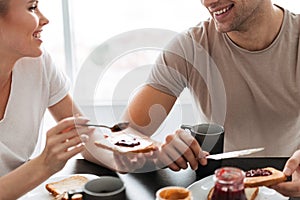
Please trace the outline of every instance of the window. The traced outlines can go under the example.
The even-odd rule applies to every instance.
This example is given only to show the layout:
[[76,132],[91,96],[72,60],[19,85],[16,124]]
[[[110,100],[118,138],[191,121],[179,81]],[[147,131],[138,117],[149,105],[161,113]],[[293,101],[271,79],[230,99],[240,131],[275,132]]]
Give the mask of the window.
[[[98,74],[98,78],[82,77],[82,72],[78,71],[77,81],[83,79],[91,81],[96,79],[93,85],[97,87],[92,91],[87,91],[86,88],[90,88],[91,84],[84,84],[84,81],[80,82],[79,90],[81,95],[77,101],[85,105],[98,105],[109,104],[112,100],[119,103],[127,103],[128,96],[128,92],[113,94],[117,91],[115,87],[121,80],[125,81],[124,77],[135,73],[146,74],[149,68],[149,64],[152,64],[157,55],[158,51],[154,49],[139,48],[135,49],[131,48],[119,55],[115,55],[115,52],[123,48],[129,47],[135,42],[140,43],[136,39],[144,33],[138,34],[138,32],[143,32],[143,29],[150,29],[157,32],[161,29],[175,32],[179,32],[186,29],[190,26],[196,25],[200,20],[209,17],[207,12],[201,5],[201,1],[197,0],[154,0],[150,1],[140,0],[126,0],[128,1],[112,0],[103,2],[98,0],[85,0],[85,2],[77,1],[70,1],[70,6],[72,13],[71,17],[74,34],[76,63],[79,70],[84,70],[85,67],[90,67],[90,72],[87,76]],[[86,59],[97,51],[97,55],[90,59],[96,60],[97,64],[93,68],[85,65],[92,65]],[[133,79],[123,84],[128,85],[133,88]],[[116,40],[118,40],[118,46],[111,45]],[[134,85],[137,87],[142,83],[137,81]],[[134,32],[131,36],[126,34],[131,31]],[[141,38],[141,40],[150,40],[150,38]],[[122,39],[117,38],[125,36]],[[74,90],[78,90],[77,86]],[[161,37],[164,37],[163,32]]]
[[41,12],[50,20],[49,24],[44,27],[43,30],[42,34],[43,44],[45,47],[47,51],[49,51],[58,66],[63,70],[65,70],[65,55],[64,40],[64,36],[62,8],[62,4],[60,0],[41,0],[43,1],[39,1],[39,5]]
[[283,7],[293,12],[298,14],[299,12],[300,14],[300,3],[299,1],[287,0],[272,0],[273,3]]

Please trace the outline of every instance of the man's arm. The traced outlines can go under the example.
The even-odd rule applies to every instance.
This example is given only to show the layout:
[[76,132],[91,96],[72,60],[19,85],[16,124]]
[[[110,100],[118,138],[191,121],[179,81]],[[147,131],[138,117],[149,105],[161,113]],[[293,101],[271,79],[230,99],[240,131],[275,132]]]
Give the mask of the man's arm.
[[123,119],[130,122],[131,127],[148,136],[151,136],[158,128],[165,119],[171,110],[177,98],[162,92],[150,86],[147,85],[142,87],[140,91],[136,94],[132,100],[130,101],[125,113]]
[[[132,128],[148,136],[151,136],[165,119],[171,110],[177,98],[160,91],[150,86],[146,85],[137,93],[129,104],[125,114],[124,120],[126,120],[130,122]],[[158,156],[158,166],[163,167],[167,166],[172,170],[176,171],[187,168],[189,163],[192,169],[197,169],[199,161],[203,165],[207,165],[207,160],[201,157],[203,153],[196,140],[188,133],[183,130],[177,130],[176,132],[166,137],[166,140],[160,149]]]

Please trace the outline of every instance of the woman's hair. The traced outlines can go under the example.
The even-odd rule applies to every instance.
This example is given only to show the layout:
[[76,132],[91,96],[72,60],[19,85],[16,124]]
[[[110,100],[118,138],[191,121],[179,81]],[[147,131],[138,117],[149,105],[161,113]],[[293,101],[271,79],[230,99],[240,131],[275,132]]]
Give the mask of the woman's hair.
[[8,8],[9,0],[0,0],[0,16],[5,16],[8,10]]

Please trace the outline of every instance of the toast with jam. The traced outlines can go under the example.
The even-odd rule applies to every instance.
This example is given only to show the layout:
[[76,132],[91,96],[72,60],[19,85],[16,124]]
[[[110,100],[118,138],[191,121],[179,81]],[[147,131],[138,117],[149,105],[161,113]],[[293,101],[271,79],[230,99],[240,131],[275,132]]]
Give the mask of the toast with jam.
[[155,142],[149,138],[145,136],[141,136],[136,134],[120,133],[116,134],[113,134],[109,136],[106,136],[102,139],[94,142],[96,146],[103,148],[108,150],[115,151],[122,153],[126,153],[130,152],[135,153],[145,153],[157,150],[157,146],[153,143]]
[[257,169],[253,169],[245,172],[244,186],[247,187],[251,187],[268,186],[266,187],[273,185],[286,181],[287,177],[285,176],[283,172],[271,167],[267,167],[265,168]]

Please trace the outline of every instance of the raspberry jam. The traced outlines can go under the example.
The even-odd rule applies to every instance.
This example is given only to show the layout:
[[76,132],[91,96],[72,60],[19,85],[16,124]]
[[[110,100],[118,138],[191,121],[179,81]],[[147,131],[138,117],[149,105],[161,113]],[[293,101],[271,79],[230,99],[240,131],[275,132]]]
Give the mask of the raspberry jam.
[[225,167],[216,170],[214,176],[215,182],[214,191],[212,195],[212,200],[247,200],[245,194],[243,181],[245,176],[243,171],[237,168],[229,167]]
[[138,142],[136,138],[132,138],[128,139],[122,139],[115,143],[115,145],[119,146],[128,147],[132,147],[140,145],[140,144],[139,140]]
[[248,171],[245,173],[246,178],[247,177],[251,177],[264,176],[268,176],[272,175],[272,172],[268,170],[262,169],[253,169]]

